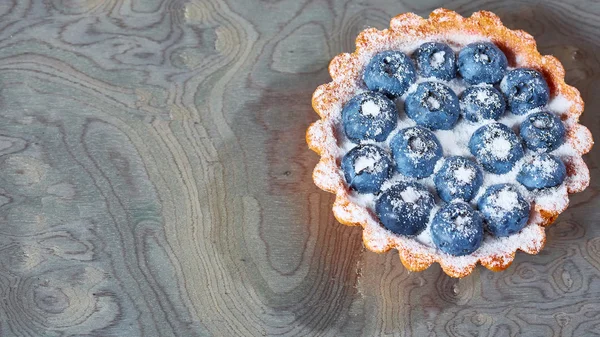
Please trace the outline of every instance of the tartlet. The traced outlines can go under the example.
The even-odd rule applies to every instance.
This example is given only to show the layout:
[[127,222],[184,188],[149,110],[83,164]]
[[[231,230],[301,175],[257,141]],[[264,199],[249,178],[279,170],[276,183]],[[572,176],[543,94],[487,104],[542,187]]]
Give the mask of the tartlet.
[[[313,172],[314,183],[320,188],[336,195],[332,213],[342,225],[362,226],[364,247],[374,252],[382,253],[394,248],[398,250],[402,264],[411,271],[422,271],[437,261],[445,273],[453,277],[463,277],[471,273],[478,262],[490,270],[497,271],[506,269],[512,262],[517,250],[536,255],[545,245],[545,227],[553,222],[567,208],[569,201],[568,194],[583,191],[589,184],[589,171],[581,156],[589,151],[594,143],[588,129],[577,122],[585,106],[578,90],[564,82],[565,71],[559,60],[552,56],[542,55],[537,51],[535,39],[525,31],[507,29],[495,14],[487,11],[476,12],[471,17],[465,18],[450,10],[436,9],[427,20],[410,12],[392,18],[389,29],[381,30],[370,28],[360,33],[356,40],[356,51],[337,55],[328,66],[332,82],[319,86],[313,94],[312,105],[321,119],[312,124],[307,131],[306,138],[309,147],[322,157]],[[471,254],[460,256],[450,255],[416,237],[395,234],[382,226],[369,200],[365,201],[348,186],[341,168],[341,160],[349,149],[341,128],[341,113],[344,106],[356,94],[366,89],[361,75],[369,61],[378,53],[389,50],[398,50],[411,55],[423,42],[444,42],[455,48],[461,48],[473,42],[486,41],[494,43],[506,56],[510,68],[531,68],[542,74],[548,85],[550,93],[550,100],[546,107],[560,118],[566,130],[565,142],[556,152],[566,166],[566,179],[550,193],[536,195],[532,197],[529,217],[526,226],[517,233],[504,237],[492,237],[487,234],[480,247]]]

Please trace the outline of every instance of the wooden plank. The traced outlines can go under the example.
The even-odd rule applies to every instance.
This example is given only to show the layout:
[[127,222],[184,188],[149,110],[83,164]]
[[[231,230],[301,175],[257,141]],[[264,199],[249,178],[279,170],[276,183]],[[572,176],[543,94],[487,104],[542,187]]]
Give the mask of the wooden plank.
[[[310,175],[318,157],[306,148],[303,132],[317,118],[309,103],[314,88],[330,79],[325,67],[334,55],[353,50],[354,37],[367,26],[385,27],[393,15],[410,10],[425,16],[443,1],[340,1],[128,0],[50,1],[35,0],[0,2],[0,336],[442,336],[588,336],[600,334],[600,242],[597,150],[586,156],[593,178],[591,188],[572,197],[570,209],[549,229],[547,246],[539,256],[518,255],[513,266],[499,274],[480,268],[462,281],[446,277],[437,265],[421,273],[407,273],[394,252],[380,255],[363,250],[360,229],[339,225],[331,215],[332,196],[315,188]],[[587,107],[581,122],[600,135],[597,116],[600,98],[594,91],[600,78],[600,3],[589,0],[526,2],[457,0],[443,5],[466,15],[480,9],[494,10],[510,28],[524,29],[536,37],[541,52],[557,56],[567,69],[567,81],[581,90]]]

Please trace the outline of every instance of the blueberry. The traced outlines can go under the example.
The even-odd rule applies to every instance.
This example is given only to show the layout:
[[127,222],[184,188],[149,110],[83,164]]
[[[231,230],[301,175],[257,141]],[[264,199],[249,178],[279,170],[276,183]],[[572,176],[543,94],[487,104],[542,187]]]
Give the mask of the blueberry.
[[456,57],[453,50],[446,44],[434,42],[428,42],[421,45],[415,52],[413,56],[416,60],[417,68],[420,76],[425,77],[433,77],[448,81],[456,77]]
[[540,112],[529,115],[522,123],[520,127],[520,135],[524,142],[526,147],[534,151],[543,152],[549,152],[557,148],[563,144],[566,132],[563,124],[557,116],[548,112]]
[[526,224],[529,218],[530,205],[518,191],[515,186],[508,184],[499,184],[490,186],[479,200],[478,207],[484,218],[487,230],[495,236],[504,237],[519,232]]
[[541,153],[535,155],[524,163],[520,171],[517,176],[517,181],[524,185],[528,190],[541,189],[557,186],[563,182],[566,176],[566,168],[563,162],[555,156],[545,153]]
[[480,214],[471,208],[467,203],[461,202],[452,202],[445,205],[436,213],[433,219],[431,227],[431,231],[433,242],[439,249],[448,254],[459,256],[471,254],[479,248],[483,240],[483,220]]
[[376,193],[380,190],[381,186],[391,175],[393,163],[389,155],[381,148],[375,145],[368,144],[357,146],[350,150],[342,159],[341,166],[346,182],[350,188],[361,193]]
[[509,128],[505,125],[500,123],[491,123],[483,126],[476,130],[469,142],[469,146],[470,152],[474,155],[485,170],[495,174],[503,174],[509,172],[513,167],[517,161],[523,157],[524,153],[522,146],[516,134]]
[[486,42],[470,43],[460,51],[458,58],[458,70],[460,74],[467,83],[472,84],[486,83],[493,84],[500,82],[505,74],[508,63],[507,59],[503,52],[496,46],[492,43]]
[[358,143],[368,140],[380,142],[384,141],[397,124],[398,113],[395,104],[389,99],[382,94],[371,92],[363,92],[353,97],[342,109],[342,122],[346,136],[353,142]]
[[501,82],[500,87],[501,90],[507,98],[509,110],[514,114],[519,115],[525,114],[532,109],[544,106],[548,103],[550,95],[548,86],[541,73],[532,69],[520,68],[509,71]]
[[461,111],[464,118],[472,122],[479,122],[483,120],[496,120],[503,114],[506,109],[506,105],[504,97],[498,90],[491,86],[470,86],[462,94],[460,100]]
[[384,227],[389,230],[397,234],[406,235],[416,235],[426,228],[429,218],[430,213],[435,203],[433,195],[427,191],[424,186],[414,182],[401,182],[386,190],[376,201],[375,209],[377,216]]
[[416,78],[416,74],[415,67],[412,60],[406,55],[399,51],[385,51],[377,54],[372,58],[366,67],[363,74],[363,79],[366,85],[370,90],[380,92],[392,97],[398,97],[405,93],[409,86],[415,82]]
[[447,86],[441,83],[435,82],[424,82],[419,84],[414,92],[410,93],[406,99],[404,108],[407,115],[419,125],[427,127],[435,130],[440,129],[447,130],[452,128],[457,122],[460,112],[459,100],[454,92]]
[[441,199],[447,202],[457,199],[468,201],[474,197],[482,184],[483,180],[483,173],[479,165],[464,157],[454,156],[445,159],[444,163],[438,172],[434,175],[434,182],[439,195]]
[[430,131],[424,128],[417,126],[400,130],[398,134],[393,137],[390,144],[397,171],[409,177],[422,178],[430,176],[433,172],[435,164],[442,156],[442,148],[436,136]]

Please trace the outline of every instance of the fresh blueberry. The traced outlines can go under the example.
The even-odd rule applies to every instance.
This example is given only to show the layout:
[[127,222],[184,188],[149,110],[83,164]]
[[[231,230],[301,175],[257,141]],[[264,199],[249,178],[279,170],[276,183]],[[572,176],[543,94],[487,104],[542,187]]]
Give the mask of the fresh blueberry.
[[524,185],[528,190],[541,189],[557,186],[563,182],[566,176],[566,169],[565,165],[561,160],[554,156],[546,153],[539,153],[526,160],[517,176],[517,181]]
[[483,182],[483,173],[479,165],[464,157],[454,156],[445,159],[443,164],[439,171],[434,175],[434,182],[439,195],[441,199],[447,202],[457,199],[468,201],[474,197],[481,186]]
[[486,83],[493,84],[500,82],[505,74],[508,63],[507,59],[503,52],[496,46],[492,43],[486,42],[470,43],[460,51],[458,58],[458,70],[460,74],[467,83],[472,84]]
[[432,238],[435,245],[444,252],[451,255],[458,256],[471,254],[479,248],[483,239],[483,221],[481,215],[465,202],[452,202],[445,205],[436,213],[432,221],[431,230]]
[[401,130],[391,140],[390,145],[397,170],[401,173],[409,177],[422,178],[430,176],[433,172],[435,164],[442,156],[442,148],[436,136],[430,131],[424,128],[416,126]]
[[534,151],[543,152],[549,152],[559,147],[564,141],[566,129],[560,119],[554,114],[547,112],[540,112],[529,115],[522,123],[520,127],[520,135],[524,142],[526,147]]
[[363,92],[353,97],[342,109],[342,122],[346,136],[353,142],[358,143],[368,140],[380,142],[384,141],[397,124],[398,112],[394,103],[389,99],[381,94],[373,92]]
[[381,186],[391,175],[393,163],[389,155],[382,149],[376,145],[368,144],[357,146],[350,150],[342,159],[341,165],[346,181],[350,188],[361,193],[376,193],[380,190]]
[[416,79],[416,74],[415,67],[412,60],[406,55],[399,51],[390,51],[379,52],[372,58],[366,67],[363,75],[363,79],[366,85],[370,90],[380,92],[392,97],[397,97],[402,95]]
[[383,226],[394,233],[404,235],[416,235],[426,228],[429,218],[430,213],[435,203],[433,195],[427,191],[426,187],[414,182],[400,182],[387,190],[377,199],[375,207],[376,213]]
[[428,42],[423,44],[415,51],[414,56],[416,60],[417,68],[420,76],[425,77],[433,77],[448,81],[456,77],[456,57],[453,50],[446,44],[434,42]]
[[513,167],[517,161],[523,157],[524,153],[522,146],[516,134],[509,128],[505,125],[500,123],[491,123],[483,126],[476,130],[469,141],[469,146],[470,152],[474,155],[485,170],[495,174],[503,174],[509,172]]
[[532,109],[544,106],[548,103],[550,95],[547,83],[540,72],[532,69],[518,68],[508,72],[502,81],[500,85],[501,90],[507,98],[509,110],[514,114],[519,115],[525,114]]
[[447,130],[452,128],[457,122],[460,112],[459,100],[454,92],[447,86],[441,83],[435,82],[423,82],[418,85],[415,91],[408,95],[405,102],[404,108],[407,115],[419,125],[430,128],[434,130],[439,129]]
[[519,232],[526,224],[529,218],[530,205],[518,191],[515,186],[508,184],[499,184],[490,186],[479,200],[478,207],[484,218],[488,230],[493,236],[504,237]]
[[472,122],[479,122],[483,120],[496,120],[503,114],[506,109],[506,105],[504,97],[498,90],[491,86],[470,86],[462,94],[460,100],[461,111],[464,118]]

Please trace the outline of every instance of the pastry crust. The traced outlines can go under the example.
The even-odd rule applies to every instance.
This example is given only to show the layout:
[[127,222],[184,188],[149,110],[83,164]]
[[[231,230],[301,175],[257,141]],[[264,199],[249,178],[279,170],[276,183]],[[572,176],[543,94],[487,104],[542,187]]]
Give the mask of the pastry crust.
[[[382,253],[394,248],[398,250],[402,264],[411,271],[422,271],[435,262],[439,263],[446,274],[453,277],[463,277],[471,273],[478,262],[490,270],[497,271],[504,270],[512,263],[517,249],[530,254],[537,254],[545,244],[545,227],[553,222],[568,206],[568,194],[583,191],[589,184],[589,170],[580,156],[590,151],[593,141],[589,130],[577,122],[584,108],[584,103],[577,89],[566,84],[564,80],[565,72],[559,60],[552,56],[542,55],[537,51],[535,39],[525,31],[507,29],[495,14],[487,11],[476,12],[470,18],[465,18],[450,10],[438,9],[431,13],[428,20],[411,13],[400,14],[392,19],[389,28],[381,31],[373,28],[367,29],[360,33],[356,40],[356,50],[351,54],[346,53],[336,56],[329,65],[329,72],[333,81],[318,87],[312,98],[312,106],[321,118],[309,127],[306,138],[309,148],[322,156],[313,173],[313,178],[317,186],[326,191],[336,194],[333,210],[336,219],[344,225],[363,226],[363,243],[369,250]],[[529,223],[519,234],[518,240],[508,241],[514,237],[500,239],[468,256],[462,257],[453,257],[421,244],[411,238],[401,237],[383,229],[368,209],[351,201],[350,192],[345,185],[339,165],[339,150],[336,134],[343,104],[349,100],[361,85],[361,76],[363,68],[370,58],[378,52],[412,44],[418,46],[420,41],[445,39],[450,42],[458,40],[462,36],[483,38],[495,43],[506,55],[511,67],[528,67],[540,71],[547,81],[551,91],[551,97],[565,100],[569,106],[561,116],[567,130],[567,141],[573,150],[572,154],[563,158],[567,167],[567,176],[564,186],[552,200],[533,203]]]

